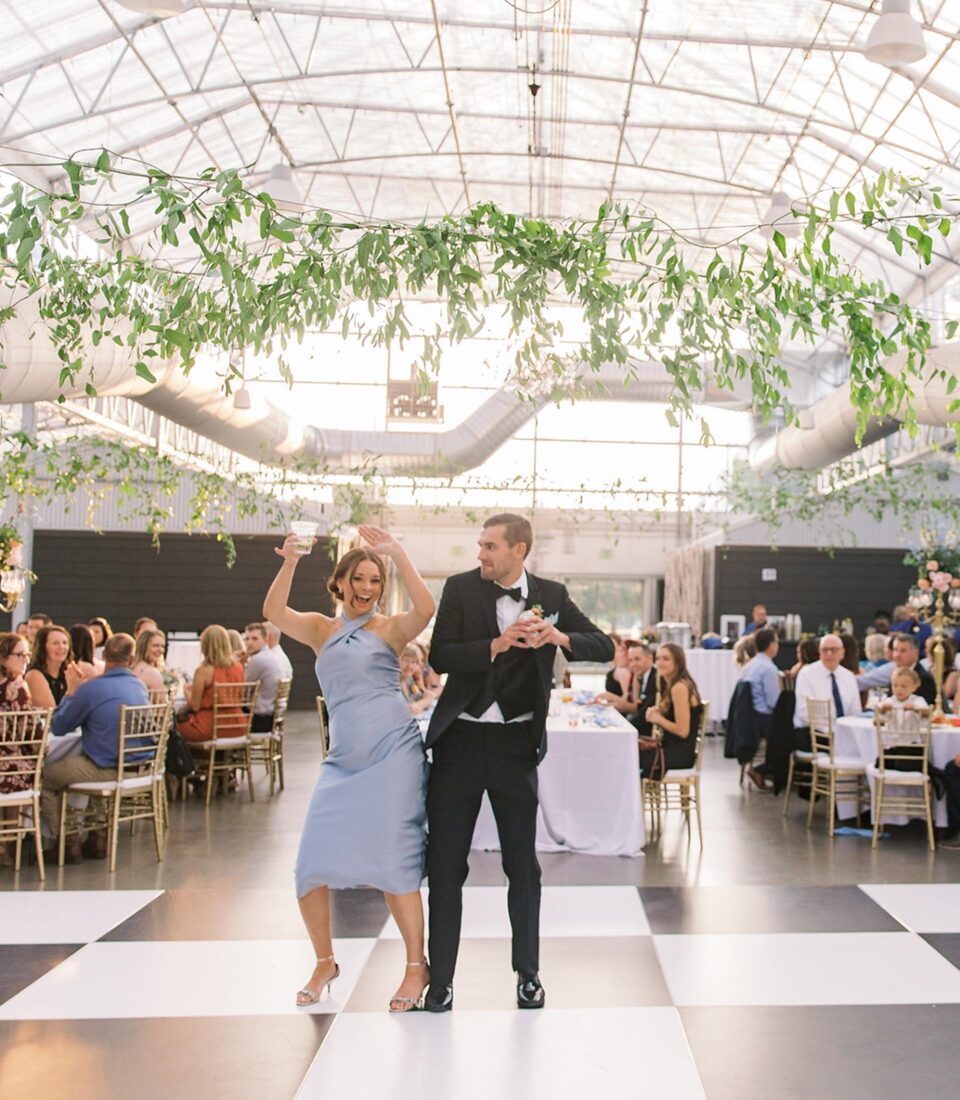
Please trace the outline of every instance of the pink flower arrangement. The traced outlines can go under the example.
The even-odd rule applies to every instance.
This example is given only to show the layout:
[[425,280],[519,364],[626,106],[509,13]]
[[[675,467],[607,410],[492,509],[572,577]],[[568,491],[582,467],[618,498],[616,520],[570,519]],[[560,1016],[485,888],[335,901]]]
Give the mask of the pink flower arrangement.
[[931,589],[931,583],[928,578],[919,578],[917,584],[917,586],[922,589]]
[[926,568],[928,572],[937,572],[940,568],[939,564],[937,560],[928,560],[926,564]]
[[12,542],[9,547],[7,558],[5,565],[8,567],[18,567],[22,566],[22,544],[18,542]]
[[949,572],[934,571],[930,578],[930,582],[933,588],[939,592],[945,592],[950,588],[953,577]]

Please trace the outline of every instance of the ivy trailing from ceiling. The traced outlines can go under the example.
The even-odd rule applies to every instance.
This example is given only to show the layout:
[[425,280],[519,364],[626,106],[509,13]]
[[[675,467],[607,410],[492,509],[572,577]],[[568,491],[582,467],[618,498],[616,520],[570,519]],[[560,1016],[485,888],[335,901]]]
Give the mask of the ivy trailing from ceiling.
[[731,513],[752,517],[765,526],[774,545],[785,523],[795,521],[818,531],[824,550],[857,544],[854,520],[864,514],[878,522],[888,516],[903,520],[905,540],[916,541],[918,532],[940,529],[945,523],[960,531],[960,493],[950,475],[960,472],[951,453],[941,452],[934,464],[918,462],[900,465],[884,464],[878,467],[857,454],[820,470],[791,470],[780,466],[761,476],[745,462],[737,463],[724,483]]
[[[90,347],[111,339],[129,349],[133,371],[150,381],[153,365],[177,357],[188,372],[202,349],[279,351],[311,329],[357,331],[376,345],[416,343],[415,365],[425,375],[435,374],[445,349],[480,332],[492,310],[503,310],[515,348],[513,381],[521,395],[547,392],[558,401],[602,365],[650,359],[661,361],[673,381],[672,414],[689,413],[707,382],[727,388],[749,379],[756,410],[766,417],[786,407],[789,378],[780,358],[785,341],[839,335],[849,352],[851,391],[862,431],[871,415],[895,414],[911,427],[910,376],[922,373],[931,332],[927,319],[881,283],[867,279],[834,252],[834,230],[861,233],[864,244],[916,256],[918,268],[931,263],[935,238],[950,236],[954,223],[938,192],[891,171],[853,191],[807,202],[795,213],[803,232],[795,245],[776,230],[762,254],[750,249],[747,230],[717,248],[689,239],[650,214],[604,203],[593,220],[559,224],[515,215],[483,202],[462,215],[409,225],[346,219],[325,210],[281,210],[267,193],[249,191],[240,172],[208,170],[195,177],[180,176],[102,152],[92,163],[74,157],[63,163],[64,193],[48,194],[16,181],[0,205],[0,263],[9,298],[0,319],[9,319],[32,297],[63,362],[60,388],[96,387],[86,367]],[[439,296],[446,318],[433,332],[416,333],[408,301],[422,294]],[[576,306],[586,327],[582,341],[567,341],[555,304]],[[103,251],[99,259],[77,255],[72,236],[80,226],[92,231]],[[101,202],[99,193],[133,184],[129,201]],[[154,226],[133,251],[129,238],[148,215]],[[907,354],[904,370],[891,373],[883,362],[900,350]]]

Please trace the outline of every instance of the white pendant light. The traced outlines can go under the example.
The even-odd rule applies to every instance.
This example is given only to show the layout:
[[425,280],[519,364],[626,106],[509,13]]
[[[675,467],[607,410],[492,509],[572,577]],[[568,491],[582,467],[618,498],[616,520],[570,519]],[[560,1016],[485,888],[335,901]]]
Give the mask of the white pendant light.
[[186,9],[183,0],[117,0],[118,4],[132,11],[143,14],[151,15],[161,18],[182,14]]
[[302,206],[303,199],[299,189],[294,179],[291,167],[283,163],[278,163],[271,168],[269,175],[261,190],[266,192],[272,197],[279,207]]
[[238,410],[250,410],[252,406],[251,394],[244,381],[240,388],[233,392],[233,407]]
[[774,193],[771,197],[771,202],[763,220],[763,235],[770,239],[775,231],[780,232],[784,238],[793,238],[799,235],[801,228],[800,223],[793,214],[792,204],[788,194],[782,191]]
[[864,54],[868,60],[886,65],[913,63],[922,59],[927,54],[922,27],[910,13],[910,0],[883,0],[882,11],[876,20],[870,32]]

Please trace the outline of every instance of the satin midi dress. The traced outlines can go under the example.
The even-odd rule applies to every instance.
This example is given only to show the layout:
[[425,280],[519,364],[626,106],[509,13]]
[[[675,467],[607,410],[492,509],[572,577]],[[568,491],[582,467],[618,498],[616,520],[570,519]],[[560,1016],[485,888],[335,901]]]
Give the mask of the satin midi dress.
[[419,890],[424,873],[426,834],[426,787],[428,767],[418,724],[411,715],[401,691],[398,657],[390,645],[365,627],[374,613],[344,621],[319,652],[315,667],[328,709],[330,746],[308,808],[296,865],[296,886],[298,898],[319,886],[339,888],[371,886],[397,895]]

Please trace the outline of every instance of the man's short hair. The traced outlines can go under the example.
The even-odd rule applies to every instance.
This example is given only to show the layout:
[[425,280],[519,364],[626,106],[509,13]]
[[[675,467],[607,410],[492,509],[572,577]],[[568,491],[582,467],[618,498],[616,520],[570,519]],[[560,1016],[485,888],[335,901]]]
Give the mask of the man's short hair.
[[915,649],[919,651],[919,643],[917,638],[915,635],[899,632],[892,635],[892,643],[895,644],[899,642],[908,644]]
[[245,632],[256,632],[262,635],[266,640],[267,634],[267,630],[266,625],[262,622],[254,622],[252,623],[248,623],[245,627]]
[[772,628],[768,627],[764,627],[757,630],[754,635],[757,651],[758,653],[766,651],[778,638],[777,632]]
[[40,612],[35,612],[30,614],[27,621],[39,621],[43,626],[52,624],[52,619],[48,614]]
[[132,636],[123,632],[113,634],[105,643],[103,649],[103,658],[106,663],[115,664],[129,664],[135,652],[136,642]]
[[653,649],[648,643],[640,639],[626,639],[624,643],[625,647],[628,652],[632,650],[637,649],[649,656],[653,656]]
[[766,604],[760,603],[756,603],[752,609],[753,612],[755,612],[762,609],[765,613],[767,609]]
[[519,542],[523,542],[525,546],[525,558],[530,553],[533,543],[533,530],[529,520],[516,514],[509,513],[495,514],[483,523],[483,529],[502,525],[505,529],[505,537],[509,546],[513,547]]

